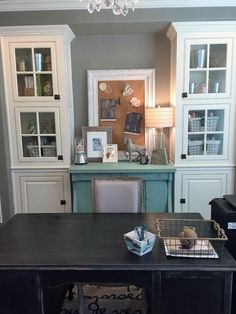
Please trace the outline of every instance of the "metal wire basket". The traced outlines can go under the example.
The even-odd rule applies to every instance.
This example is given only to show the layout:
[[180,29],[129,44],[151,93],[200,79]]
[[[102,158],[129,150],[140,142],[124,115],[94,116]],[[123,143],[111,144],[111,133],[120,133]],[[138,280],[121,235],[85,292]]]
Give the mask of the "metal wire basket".
[[203,155],[203,141],[201,140],[192,140],[194,141],[189,141],[188,144],[188,155]]
[[[224,244],[228,239],[223,229],[214,220],[194,219],[156,219],[156,230],[158,238],[162,239],[165,247],[166,255],[170,256],[181,257],[206,258],[219,258],[221,255],[223,250]],[[189,231],[188,233],[183,230],[190,230],[190,228],[193,232]]]
[[215,116],[213,117],[208,117],[207,122],[207,131],[216,131],[217,129],[218,122],[219,120],[219,116]]
[[39,157],[39,146],[37,145],[27,145],[27,147],[29,154],[30,157]]
[[198,118],[189,118],[189,131],[192,132],[199,132],[201,129],[201,122],[202,118],[200,117],[196,117]]
[[212,155],[216,155],[220,154],[220,152],[221,140],[208,140],[206,143],[206,150],[207,154]]

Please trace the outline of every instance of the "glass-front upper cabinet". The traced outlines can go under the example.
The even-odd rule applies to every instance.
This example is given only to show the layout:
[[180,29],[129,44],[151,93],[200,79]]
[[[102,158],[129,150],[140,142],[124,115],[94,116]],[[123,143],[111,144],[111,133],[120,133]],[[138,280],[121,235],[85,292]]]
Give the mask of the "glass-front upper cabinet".
[[225,157],[226,149],[226,141],[228,134],[227,124],[228,118],[228,105],[219,105],[213,108],[210,106],[203,106],[201,107],[193,105],[195,106],[186,106],[184,115],[185,119],[184,130],[184,152],[188,158],[207,159],[221,159]]
[[36,44],[33,46],[26,43],[24,44],[14,43],[10,44],[12,69],[13,81],[15,81],[14,88],[14,96],[15,100],[31,100],[37,97],[41,99],[50,100],[54,100],[54,95],[58,94],[56,68],[55,45],[52,43],[45,43]]
[[18,154],[20,161],[27,160],[43,160],[47,161],[51,159],[53,161],[58,160],[58,156],[61,152],[59,130],[59,113],[57,109],[50,110],[40,109],[36,111],[23,108],[16,108],[17,133],[18,135],[17,141],[18,147]]
[[193,41],[187,41],[186,71],[185,76],[186,77],[185,84],[185,91],[187,91],[189,97],[195,98],[198,97],[210,97],[229,96],[231,72],[231,66],[230,68],[232,53],[232,45],[231,40],[225,40],[224,42],[214,41],[213,40],[209,42],[200,40],[195,40]]

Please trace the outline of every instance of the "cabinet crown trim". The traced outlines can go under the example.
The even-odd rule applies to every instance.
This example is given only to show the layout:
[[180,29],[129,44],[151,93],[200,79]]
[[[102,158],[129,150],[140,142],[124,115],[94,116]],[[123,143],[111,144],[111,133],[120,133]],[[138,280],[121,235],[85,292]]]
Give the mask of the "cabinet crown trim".
[[68,41],[72,41],[72,40],[75,36],[74,34],[68,25],[64,24],[65,25],[50,25],[20,26],[4,26],[0,27],[0,36],[13,36],[18,35],[25,36],[23,35],[30,36],[38,36],[36,35],[45,36],[50,36],[63,35]]
[[167,31],[167,36],[171,41],[176,35],[176,33],[191,33],[191,34],[195,32],[197,33],[204,32],[222,32],[231,31],[236,32],[236,21],[214,21],[202,22],[198,21],[200,22],[173,22],[169,27]]

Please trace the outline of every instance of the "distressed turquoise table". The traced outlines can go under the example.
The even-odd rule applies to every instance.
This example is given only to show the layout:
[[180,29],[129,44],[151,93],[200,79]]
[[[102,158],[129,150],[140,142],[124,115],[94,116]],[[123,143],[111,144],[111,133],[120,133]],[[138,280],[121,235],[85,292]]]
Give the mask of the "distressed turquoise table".
[[84,165],[74,165],[69,168],[69,172],[71,175],[71,179],[73,198],[73,212],[92,212],[92,190],[91,181],[93,178],[116,177],[137,177],[142,179],[143,193],[143,197],[142,212],[173,212],[173,181],[175,169],[173,165],[141,165],[137,163],[120,162],[118,163],[91,163]]

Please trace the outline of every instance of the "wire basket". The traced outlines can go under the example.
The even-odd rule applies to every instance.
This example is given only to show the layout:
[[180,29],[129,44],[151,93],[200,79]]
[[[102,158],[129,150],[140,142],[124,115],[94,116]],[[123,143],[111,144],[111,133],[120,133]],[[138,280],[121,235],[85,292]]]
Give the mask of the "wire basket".
[[201,129],[201,122],[202,118],[200,117],[196,117],[198,118],[189,118],[189,131],[192,132],[199,132]]
[[188,144],[188,155],[202,155],[203,153],[203,141],[201,140],[196,140],[192,141],[189,141]]
[[29,154],[30,157],[39,157],[39,146],[37,145],[27,145],[27,147]]
[[221,140],[208,140],[206,143],[206,153],[210,155],[217,155],[221,152],[220,151]]
[[56,146],[54,145],[42,145],[42,157],[55,157],[56,155]]
[[222,255],[224,244],[228,239],[223,229],[214,220],[194,219],[156,219],[156,226],[157,236],[162,239],[165,247],[166,255],[170,256],[181,257],[206,258],[218,258]]
[[208,117],[207,122],[207,131],[216,131],[217,129],[218,122],[219,120],[219,116],[214,116],[216,117]]

